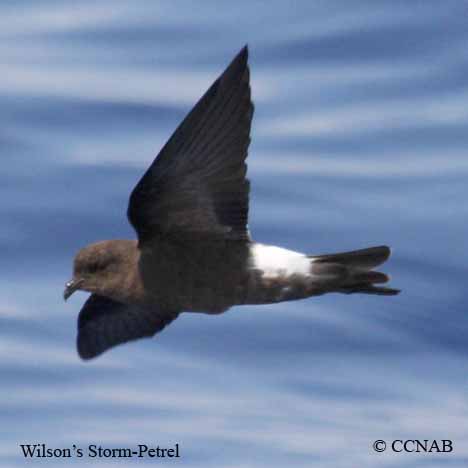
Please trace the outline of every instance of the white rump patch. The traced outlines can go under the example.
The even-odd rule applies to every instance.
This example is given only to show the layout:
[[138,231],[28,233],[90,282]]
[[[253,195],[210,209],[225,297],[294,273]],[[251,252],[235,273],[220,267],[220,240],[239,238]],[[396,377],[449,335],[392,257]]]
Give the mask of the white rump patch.
[[304,254],[274,246],[265,245],[256,243],[251,249],[253,268],[258,269],[264,272],[264,276],[268,277],[289,276],[295,274],[306,276],[310,274],[311,258],[307,258]]

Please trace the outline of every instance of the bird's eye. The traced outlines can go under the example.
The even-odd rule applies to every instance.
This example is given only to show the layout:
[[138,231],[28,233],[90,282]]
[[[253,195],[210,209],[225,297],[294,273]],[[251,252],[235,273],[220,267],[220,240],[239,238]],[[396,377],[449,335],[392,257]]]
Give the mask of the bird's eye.
[[88,264],[88,270],[90,273],[94,273],[99,270],[99,263],[97,262],[92,262]]

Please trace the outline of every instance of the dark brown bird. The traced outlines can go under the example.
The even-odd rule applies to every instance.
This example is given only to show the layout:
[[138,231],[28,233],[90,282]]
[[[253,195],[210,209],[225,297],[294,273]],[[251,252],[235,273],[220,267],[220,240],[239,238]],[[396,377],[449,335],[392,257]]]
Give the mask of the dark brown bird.
[[388,281],[388,276],[372,269],[389,259],[390,249],[384,246],[330,255],[307,255],[277,247],[253,242],[248,231],[249,182],[246,178],[246,163],[253,109],[249,86],[248,50],[244,47],[223,73],[212,85],[179,126],[134,189],[130,197],[127,215],[138,236],[138,240],[108,240],[92,244],[79,251],[74,261],[73,279],[66,284],[64,295],[65,301],[76,289],[91,292],[79,315],[77,347],[81,358],[90,359],[118,344],[155,334],[176,318],[181,311],[220,314],[234,305],[272,303],[309,297],[330,292],[394,295],[398,290],[377,286]]

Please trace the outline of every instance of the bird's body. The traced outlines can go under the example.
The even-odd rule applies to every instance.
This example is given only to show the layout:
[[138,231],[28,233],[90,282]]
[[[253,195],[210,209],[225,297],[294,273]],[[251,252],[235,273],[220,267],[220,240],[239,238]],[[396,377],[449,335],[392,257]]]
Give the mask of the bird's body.
[[139,250],[136,240],[116,240],[99,242],[90,246],[86,252],[92,258],[99,258],[101,251],[112,252],[113,257],[122,261],[109,277],[113,281],[105,281],[106,289],[102,289],[103,283],[90,288],[90,292],[100,293],[116,301],[143,306],[212,314],[220,313],[235,305],[270,303],[299,298],[321,293],[318,283],[314,282],[314,276],[312,267],[313,259],[297,252],[278,247],[243,241],[199,241],[193,245],[189,243],[163,240],[153,243],[150,249]]
[[91,358],[120,343],[155,334],[183,312],[221,313],[235,305],[272,303],[305,298],[331,292],[393,295],[399,291],[375,285],[388,281],[387,275],[372,270],[389,258],[390,250],[384,246],[337,254],[315,256],[254,242],[251,238],[247,227],[249,188],[245,161],[250,140],[250,129],[253,112],[250,94],[247,48],[244,48],[194,107],[161,151],[135,188],[130,197],[128,216],[138,235],[138,240],[112,240],[95,243],[80,250],[75,259],[73,280],[67,284],[65,299],[78,288],[92,293],[80,313],[78,324],[78,350],[82,358]]
[[[114,240],[95,243],[82,250],[78,262],[91,263],[93,259],[112,258],[114,262],[108,273],[102,274],[99,283],[88,285],[87,290],[122,303],[157,309],[214,314],[222,313],[234,305],[265,304],[300,299],[329,292],[354,292],[353,288],[362,283],[362,279],[352,282],[357,273],[363,275],[370,269],[364,265],[359,268],[346,268],[343,263],[323,262],[320,256],[315,257],[276,246],[247,241],[222,241],[200,240],[195,243],[160,239],[152,242],[151,248],[140,249],[135,240]],[[363,250],[360,258],[370,253],[376,258],[375,263],[380,263],[390,255],[386,246]],[[387,281],[387,277],[379,272],[381,282]],[[336,255],[326,256],[334,259]]]

